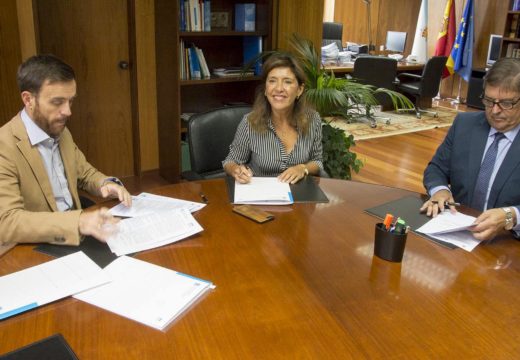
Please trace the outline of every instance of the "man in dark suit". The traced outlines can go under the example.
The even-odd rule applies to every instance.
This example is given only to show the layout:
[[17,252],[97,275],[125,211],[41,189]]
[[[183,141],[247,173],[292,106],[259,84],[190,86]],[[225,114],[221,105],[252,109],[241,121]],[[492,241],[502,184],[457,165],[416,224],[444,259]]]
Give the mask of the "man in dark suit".
[[[520,137],[518,133],[520,129],[520,59],[502,58],[497,61],[484,77],[484,93],[482,99],[486,112],[459,113],[446,137],[424,172],[424,185],[431,198],[420,208],[430,216],[435,216],[448,204],[458,202],[484,212],[476,220],[476,225],[470,228],[476,238],[482,240],[491,239],[503,230],[514,230],[516,234],[520,233],[520,227],[517,223],[520,206]],[[455,212],[455,207],[451,204],[450,209]]]

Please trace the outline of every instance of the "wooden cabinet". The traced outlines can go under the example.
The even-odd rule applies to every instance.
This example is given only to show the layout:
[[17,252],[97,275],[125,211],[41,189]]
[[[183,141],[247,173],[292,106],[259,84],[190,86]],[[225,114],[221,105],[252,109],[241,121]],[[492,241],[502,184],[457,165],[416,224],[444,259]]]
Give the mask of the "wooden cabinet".
[[516,0],[510,0],[510,4],[507,11],[505,25],[502,40],[500,52],[500,57],[520,57],[520,11],[516,10],[513,10],[513,5]]
[[[196,80],[181,80],[180,71],[180,59],[182,55],[179,46],[182,39],[187,44],[192,43],[203,50],[209,69],[243,65],[243,37],[248,36],[261,36],[263,50],[272,49],[272,28],[273,0],[240,1],[234,0],[211,0],[211,12],[227,13],[228,22],[227,29],[213,29],[213,31],[189,32],[180,32],[180,0],[155,0],[155,25],[157,94],[157,102],[159,141],[159,162],[160,174],[169,181],[176,182],[180,180],[181,164],[181,114],[201,112],[228,104],[241,102],[252,103],[256,87],[259,83],[259,77],[235,78],[215,78]],[[256,3],[255,32],[234,32],[235,3]]]

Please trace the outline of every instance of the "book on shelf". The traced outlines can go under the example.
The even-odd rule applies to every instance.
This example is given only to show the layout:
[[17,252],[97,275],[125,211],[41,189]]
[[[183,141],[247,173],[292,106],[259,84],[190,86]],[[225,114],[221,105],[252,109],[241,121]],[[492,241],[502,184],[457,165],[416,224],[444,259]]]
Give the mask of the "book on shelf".
[[513,10],[514,11],[520,11],[520,0],[514,0],[513,5],[512,11]]
[[519,48],[519,44],[513,43],[511,43],[507,45],[506,54],[505,58],[506,57],[513,57],[513,50],[515,50]]
[[[243,54],[244,64],[248,64],[250,62],[260,54],[262,53],[262,36],[243,36]],[[262,63],[260,58],[253,65],[255,75],[260,75],[261,73]]]
[[179,27],[181,31],[211,31],[211,0],[179,0]]
[[203,19],[203,30],[206,31],[211,31],[211,1],[209,0],[205,0],[203,3],[203,10],[204,14]]
[[254,76],[254,71],[253,69],[245,70],[243,68],[239,67],[228,67],[226,68],[217,68],[213,69],[213,75],[217,76],[218,77],[245,77]]
[[515,15],[512,15],[510,24],[509,37],[512,38],[518,37],[519,27],[519,15],[517,14],[513,14]]
[[200,66],[201,74],[202,78],[210,78],[211,76],[208,66],[203,53],[202,49],[195,47],[196,52],[198,59],[198,61]]
[[201,79],[201,73],[200,66],[196,52],[195,46],[193,45],[187,49],[188,51],[188,58],[190,74],[190,79]]
[[241,3],[239,4],[235,4],[235,31],[255,31],[256,9],[256,3]]

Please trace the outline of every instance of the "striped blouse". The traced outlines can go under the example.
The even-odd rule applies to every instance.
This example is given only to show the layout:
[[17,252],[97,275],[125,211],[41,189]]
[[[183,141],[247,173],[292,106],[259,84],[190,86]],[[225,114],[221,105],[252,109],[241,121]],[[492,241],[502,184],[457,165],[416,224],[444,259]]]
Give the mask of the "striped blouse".
[[317,112],[313,111],[308,114],[311,118],[309,129],[305,137],[298,128],[298,138],[291,153],[287,154],[286,150],[281,140],[276,134],[274,127],[270,118],[268,120],[268,129],[264,132],[258,132],[251,128],[248,119],[248,113],[244,116],[237,129],[234,140],[230,146],[230,151],[223,163],[234,162],[238,164],[247,164],[255,176],[277,176],[290,167],[300,164],[304,164],[313,161],[323,170],[322,155],[322,128],[320,116]]

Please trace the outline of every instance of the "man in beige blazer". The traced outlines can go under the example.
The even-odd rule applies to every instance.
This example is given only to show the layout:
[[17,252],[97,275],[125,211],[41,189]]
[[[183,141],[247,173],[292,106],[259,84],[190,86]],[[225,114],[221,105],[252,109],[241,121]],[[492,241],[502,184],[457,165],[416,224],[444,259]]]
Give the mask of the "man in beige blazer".
[[18,83],[25,108],[0,129],[0,255],[18,243],[38,243],[42,242],[67,245],[78,245],[83,235],[91,235],[101,241],[106,241],[113,228],[112,224],[116,221],[105,208],[93,211],[82,211],[78,193],[78,188],[96,196],[117,198],[127,206],[131,206],[131,196],[118,180],[104,175],[89,164],[74,142],[66,124],[71,114],[71,104],[76,95],[75,75],[71,67],[52,55],[39,55],[30,58],[18,68]]

